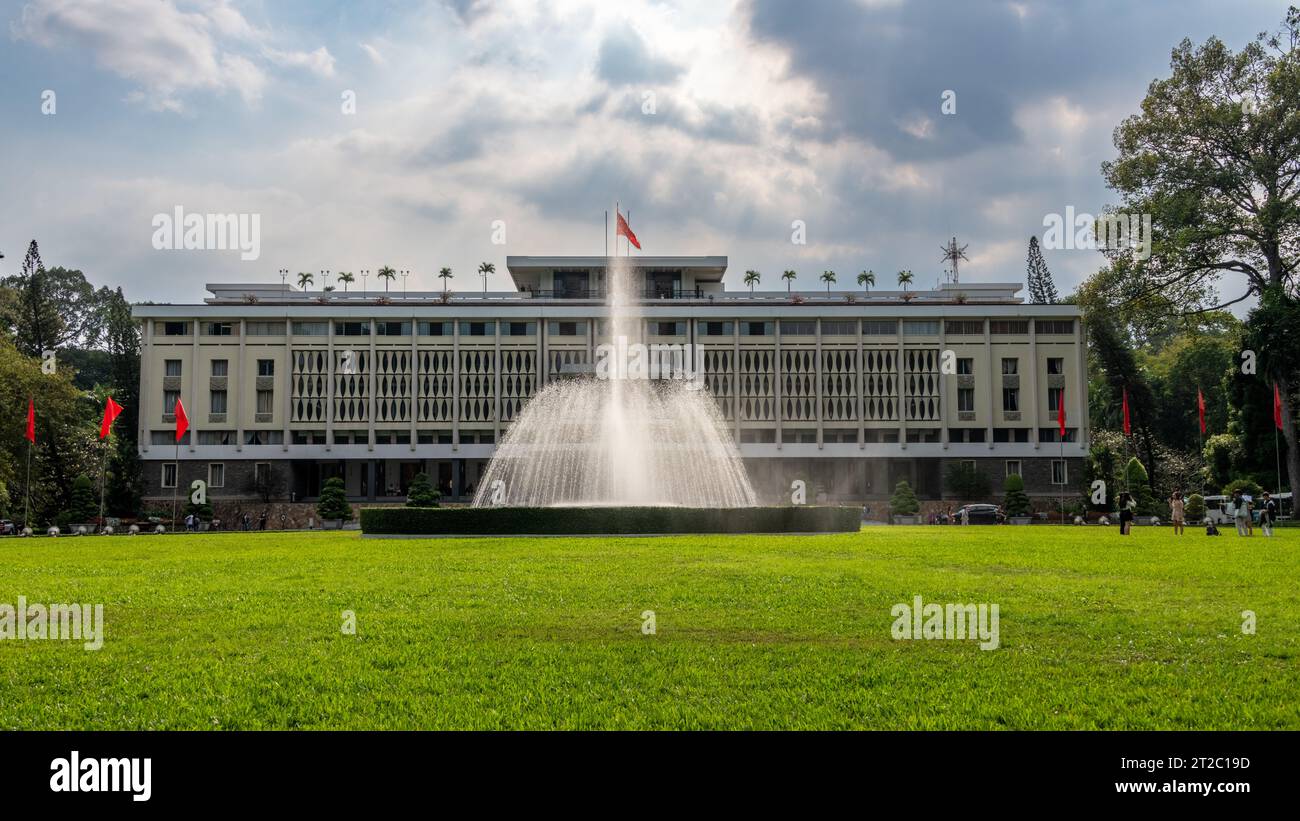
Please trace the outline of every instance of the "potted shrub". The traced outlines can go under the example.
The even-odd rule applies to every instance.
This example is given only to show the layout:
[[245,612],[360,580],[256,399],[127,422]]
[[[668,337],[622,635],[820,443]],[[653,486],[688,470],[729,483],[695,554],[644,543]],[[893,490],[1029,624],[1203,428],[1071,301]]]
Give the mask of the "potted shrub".
[[914,492],[907,481],[903,480],[896,485],[895,491],[890,501],[890,510],[894,524],[903,525],[913,525],[918,524],[920,506]]
[[326,481],[317,503],[317,512],[322,521],[322,528],[327,529],[341,529],[345,521],[350,521],[353,517],[353,512],[346,498],[345,486],[342,478],[335,476]]
[[1188,498],[1186,502],[1184,511],[1185,517],[1185,522],[1189,524],[1199,524],[1204,521],[1206,514],[1206,506],[1203,495],[1197,493],[1193,493]]
[[1004,511],[1010,523],[1017,525],[1028,525],[1031,521],[1031,506],[1028,498],[1024,491],[1024,480],[1019,474],[1009,474],[1004,481]]
[[206,501],[200,506],[190,501],[185,504],[182,514],[182,521],[177,523],[179,528],[183,528],[183,520],[185,515],[193,514],[197,520],[196,525],[196,530],[201,531],[207,531],[214,516],[214,512],[210,503]]
[[434,487],[428,475],[424,473],[420,473],[413,478],[408,491],[406,506],[411,507],[438,507],[441,495],[439,491]]

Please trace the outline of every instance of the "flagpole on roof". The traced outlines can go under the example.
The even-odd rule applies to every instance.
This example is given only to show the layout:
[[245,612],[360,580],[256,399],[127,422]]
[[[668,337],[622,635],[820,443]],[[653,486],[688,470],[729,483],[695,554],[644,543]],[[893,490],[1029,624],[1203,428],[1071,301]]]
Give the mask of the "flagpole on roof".
[[34,444],[34,398],[29,398],[28,427],[26,432],[29,443],[26,468],[25,497],[24,528],[30,528],[30,479],[32,455]]

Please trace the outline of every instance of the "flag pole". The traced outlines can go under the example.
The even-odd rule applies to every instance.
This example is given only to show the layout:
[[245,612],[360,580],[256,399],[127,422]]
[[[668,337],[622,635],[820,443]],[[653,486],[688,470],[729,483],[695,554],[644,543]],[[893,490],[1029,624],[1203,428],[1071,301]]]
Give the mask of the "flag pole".
[[[1065,483],[1061,485],[1058,495],[1062,526],[1066,524],[1066,514],[1064,508],[1064,497]],[[1060,449],[1063,472],[1063,479],[1067,478],[1068,474],[1064,454],[1065,433],[1062,433],[1060,437]],[[1064,401],[1063,395],[1060,401]]]
[[608,257],[608,209],[606,209],[604,213],[605,220],[604,225],[604,239],[605,257]]
[[176,526],[177,495],[179,484],[179,438],[177,436],[175,448],[175,456],[174,460],[175,470],[173,492],[173,504],[171,528],[174,534]]
[[101,493],[98,523],[102,532],[104,525],[105,483],[106,473],[106,460],[110,439],[109,437],[105,437],[103,441],[103,448],[101,456]]
[[30,503],[31,499],[30,488],[30,478],[32,455],[32,451],[34,442],[29,439],[29,445],[27,458],[26,473],[25,492],[26,500],[24,516],[24,528],[30,528]]

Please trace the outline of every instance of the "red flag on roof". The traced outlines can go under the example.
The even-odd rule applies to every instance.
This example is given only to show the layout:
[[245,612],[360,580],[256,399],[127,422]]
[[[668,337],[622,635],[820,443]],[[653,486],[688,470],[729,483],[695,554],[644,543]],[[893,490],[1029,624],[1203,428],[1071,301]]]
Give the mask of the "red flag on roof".
[[630,244],[640,250],[641,246],[636,236],[629,227],[622,214],[616,211],[617,220],[616,225],[616,236],[625,236],[629,240]]

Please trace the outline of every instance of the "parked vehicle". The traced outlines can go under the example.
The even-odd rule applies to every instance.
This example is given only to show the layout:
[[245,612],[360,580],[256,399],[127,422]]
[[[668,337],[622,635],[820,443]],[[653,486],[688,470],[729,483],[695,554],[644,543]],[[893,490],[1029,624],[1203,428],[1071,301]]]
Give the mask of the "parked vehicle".
[[[1232,524],[1232,497],[1221,495],[1209,495],[1204,497],[1206,508],[1205,518],[1217,525]],[[1292,518],[1293,514],[1292,495],[1291,491],[1272,495],[1273,500],[1278,501],[1279,513],[1279,519],[1284,521]],[[1258,523],[1260,498],[1252,500],[1255,508],[1252,512],[1252,520]]]
[[0,535],[13,535],[17,533],[17,528],[15,523],[10,520],[4,519],[0,521]]
[[994,525],[1000,523],[998,506],[990,504],[973,504],[964,506],[954,511],[954,523],[961,524],[963,520],[963,512],[967,512],[966,519],[969,524]]

